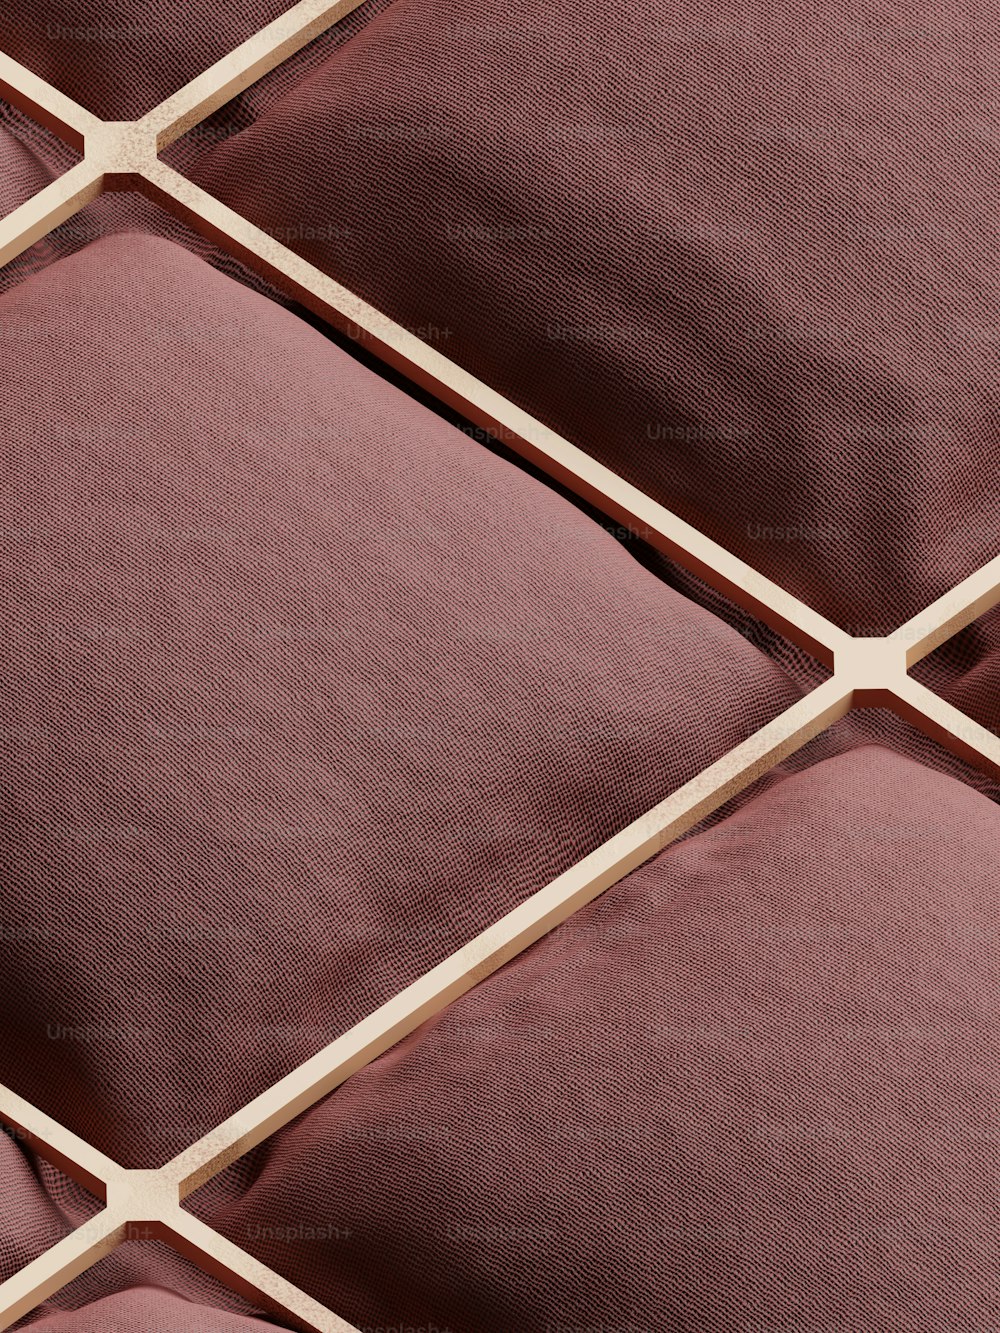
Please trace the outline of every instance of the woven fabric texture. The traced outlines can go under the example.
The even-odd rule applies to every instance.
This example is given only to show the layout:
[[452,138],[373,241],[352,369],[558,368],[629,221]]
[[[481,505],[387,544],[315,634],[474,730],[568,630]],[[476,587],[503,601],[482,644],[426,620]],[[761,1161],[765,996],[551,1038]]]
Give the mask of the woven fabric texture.
[[992,221],[1000,175],[995,154],[993,8],[969,1],[903,11],[876,3],[750,5],[741,0],[633,6],[514,0],[499,12],[488,0],[433,0],[392,5],[245,129],[198,160],[194,179],[448,354],[855,633],[886,633],[996,553],[997,330],[1000,286]]
[[196,1305],[172,1293],[150,1288],[137,1287],[112,1296],[103,1297],[82,1309],[56,1312],[34,1323],[33,1328],[51,1333],[264,1333],[265,1329],[282,1327],[269,1321]]
[[[292,0],[260,0],[219,5],[200,0],[161,0],[155,7],[136,0],[114,0],[110,3],[81,0],[68,4],[55,0],[8,0],[0,14],[0,48],[91,111],[107,120],[138,118],[242,42],[292,8]],[[311,46],[324,53],[343,41],[390,0],[369,0]],[[272,77],[276,88],[313,56],[312,51]]]
[[262,1311],[216,1281],[167,1246],[155,1241],[135,1240],[121,1246],[64,1287],[42,1307],[12,1326],[16,1329],[28,1328],[71,1333],[265,1333],[269,1330],[294,1328],[293,1324]]
[[[322,336],[261,279],[138,195],[104,195],[0,272],[0,1003],[7,1017],[0,1080],[128,1166],[156,1166],[178,1151],[813,687],[825,670],[680,568],[612,535],[531,473],[468,437]],[[998,494],[996,5],[954,0],[942,6],[719,2],[372,0],[167,150],[171,164],[855,634],[885,633],[996,553]],[[194,1195],[192,1211],[368,1333],[989,1333],[1000,1328],[996,1259],[1000,970],[997,781],[968,769],[894,714],[855,712]],[[288,6],[114,5],[12,0],[0,17],[0,47],[103,116],[137,116]],[[159,1242],[123,1245],[22,1321],[54,1333],[226,1333],[284,1326]],[[11,1136],[0,1135],[0,1280],[92,1215],[98,1202]],[[1000,731],[1000,610],[937,649],[914,674],[988,728]],[[0,108],[0,211],[9,212],[75,158],[22,113]]]
[[[144,236],[98,242],[5,294],[1,315],[16,352],[7,360],[0,560],[0,675],[5,733],[0,861],[6,919],[17,927],[0,984],[12,1018],[0,1079],[127,1165],[158,1165],[793,702],[798,692],[781,670],[730,629],[665,586],[575,508],[372,375],[295,317],[207,269],[181,248]],[[193,1087],[191,1067],[214,1074]]]
[[9,1130],[0,1134],[0,1167],[4,1187],[0,1195],[0,1277],[6,1277],[33,1260],[56,1243],[83,1219],[83,1210],[76,1215],[71,1205],[76,1196],[85,1193],[49,1164],[35,1161]]
[[825,1329],[931,1333],[1000,1327],[996,1265],[996,1084],[1000,1071],[1000,985],[996,901],[1000,820],[996,806],[962,784],[877,747],[864,747],[784,781],[718,827],[670,849],[443,1013],[192,1201],[222,1231],[365,1328],[381,1323],[479,1333],[594,1327],[722,1333],[734,1330]]
[[[12,211],[49,183],[54,174],[47,160],[36,155],[22,139],[7,131],[6,125],[0,124],[0,216],[4,216]],[[40,137],[45,131],[36,130]]]

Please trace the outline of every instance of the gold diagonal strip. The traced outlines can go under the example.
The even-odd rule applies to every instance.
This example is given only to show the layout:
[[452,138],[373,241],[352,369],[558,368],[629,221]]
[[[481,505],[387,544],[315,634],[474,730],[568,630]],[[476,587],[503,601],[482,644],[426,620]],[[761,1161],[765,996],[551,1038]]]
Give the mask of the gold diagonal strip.
[[95,116],[5,53],[0,52],[0,94],[28,115],[58,135],[78,151],[83,151],[86,133],[98,122]]
[[0,220],[0,265],[8,263],[86,205],[102,192],[102,173],[92,164],[85,160],[70,169],[5,217]]

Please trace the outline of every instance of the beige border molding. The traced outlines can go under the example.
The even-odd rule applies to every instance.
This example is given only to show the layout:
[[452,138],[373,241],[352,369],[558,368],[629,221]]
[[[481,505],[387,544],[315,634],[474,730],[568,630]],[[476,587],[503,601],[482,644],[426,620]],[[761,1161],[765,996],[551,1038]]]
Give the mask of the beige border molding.
[[81,162],[0,221],[0,263],[7,263],[105,190],[138,189],[335,325],[374,350],[382,359],[690,570],[833,669],[832,677],[517,907],[158,1170],[126,1170],[9,1090],[0,1086],[0,1119],[105,1202],[103,1210],[0,1285],[0,1328],[6,1328],[142,1228],[142,1235],[163,1239],[207,1271],[302,1329],[357,1333],[350,1325],[180,1207],[184,1197],[315,1102],[840,718],[852,707],[890,707],[970,762],[1000,775],[1000,741],[906,674],[917,661],[1000,601],[1000,556],[885,638],[853,638],[768,579],[161,162],[156,153],[355,8],[361,0],[304,0],[136,122],[103,122],[0,52],[0,93],[85,154]]

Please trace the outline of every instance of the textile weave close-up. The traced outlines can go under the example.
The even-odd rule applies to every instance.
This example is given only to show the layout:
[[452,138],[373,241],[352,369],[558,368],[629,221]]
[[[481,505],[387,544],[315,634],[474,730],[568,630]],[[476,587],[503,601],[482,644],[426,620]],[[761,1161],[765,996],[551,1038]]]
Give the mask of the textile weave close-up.
[[[354,6],[10,0],[0,33],[0,632],[0,1327],[131,1332],[278,1328],[451,1333],[1000,1333],[1000,750],[998,186],[1000,9],[994,2],[604,1],[367,0]],[[223,1247],[211,1259],[138,1203],[107,1243],[53,1260],[124,1203],[94,1182],[105,1161],[127,1181],[161,1180],[185,1154],[203,1154],[179,1205]],[[85,198],[57,192],[96,157],[100,120],[121,138],[194,80],[206,84],[150,166],[102,167]],[[378,1041],[364,1025],[411,991],[418,996]],[[360,1032],[341,1073],[302,1074]],[[437,1001],[426,978],[455,967]]]

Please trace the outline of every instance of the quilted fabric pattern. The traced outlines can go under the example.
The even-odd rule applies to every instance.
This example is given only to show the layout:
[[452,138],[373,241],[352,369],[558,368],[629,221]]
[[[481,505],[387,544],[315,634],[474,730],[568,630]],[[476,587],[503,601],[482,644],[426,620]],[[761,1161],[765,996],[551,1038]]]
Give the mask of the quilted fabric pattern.
[[515,0],[500,12],[486,0],[434,0],[393,5],[246,128],[198,160],[194,179],[408,327],[427,329],[442,350],[856,634],[885,634],[995,554],[998,278],[992,223],[998,180],[991,116],[996,70],[986,37],[993,9],[970,0],[903,11],[876,3],[749,5],[744,0],[644,7]]
[[0,48],[104,119],[136,119],[226,53],[291,7],[287,0],[260,0],[254,4],[186,4],[171,0],[152,8],[135,0],[117,0],[100,4],[87,0],[68,5],[58,0],[11,0],[0,19]]
[[165,1160],[703,768],[797,697],[790,680],[737,634],[663,585],[574,507],[373,376],[307,326],[160,239],[106,238],[5,295],[3,317],[18,353],[7,362],[10,412],[3,431],[0,688],[6,729],[0,859],[5,911],[19,929],[0,983],[12,1013],[1,1079],[114,1156],[139,1167]]
[[[137,194],[105,194],[0,270],[0,1002],[7,1017],[0,1080],[128,1166],[159,1165],[814,687],[828,671],[677,565],[647,550],[348,351],[246,265]],[[739,0],[572,5],[564,0],[371,0],[165,150],[169,163],[855,634],[885,634],[997,553],[996,6]],[[196,1192],[187,1207],[365,1333],[963,1333],[998,1329],[996,1088],[1000,1061],[997,777],[972,771],[895,713],[856,710]],[[105,118],[136,117],[288,7],[12,0],[0,17],[0,47]],[[68,1331],[239,1333],[298,1325],[246,1300],[147,1231],[83,1271],[16,1325]],[[12,1133],[0,1135],[0,1282],[92,1217],[101,1204]],[[913,674],[990,731],[1000,732],[1000,608],[918,663]],[[76,159],[24,113],[0,105],[0,216],[9,213]]]
[[1000,1061],[996,806],[961,784],[876,747],[865,747],[789,778],[719,826],[666,851],[355,1078],[193,1202],[220,1229],[365,1328],[380,1321],[474,1333],[597,1326],[727,1333],[732,1329],[882,1329],[908,1333],[996,1327],[1000,1318],[996,1281],[996,1083]]

